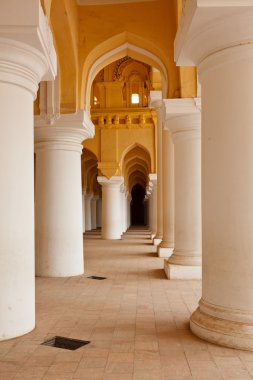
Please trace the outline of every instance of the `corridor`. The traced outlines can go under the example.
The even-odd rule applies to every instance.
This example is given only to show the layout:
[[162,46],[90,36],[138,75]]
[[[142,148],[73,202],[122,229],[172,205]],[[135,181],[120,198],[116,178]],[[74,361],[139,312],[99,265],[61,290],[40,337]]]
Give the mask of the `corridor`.
[[[98,231],[92,231],[85,234],[85,275],[68,278],[36,278],[36,329],[25,336],[0,343],[0,380],[68,380],[72,379],[103,380],[244,380],[253,378],[253,353],[219,347],[200,340],[189,331],[189,320],[191,313],[195,310],[200,294],[200,281],[170,281],[166,279],[163,268],[163,259],[158,258],[150,239],[150,233],[142,227],[128,230],[121,241],[108,241],[102,240]],[[55,335],[86,340],[91,340],[90,344],[75,351],[66,350],[39,345],[45,340]],[[106,277],[105,280],[88,279],[92,275]]]

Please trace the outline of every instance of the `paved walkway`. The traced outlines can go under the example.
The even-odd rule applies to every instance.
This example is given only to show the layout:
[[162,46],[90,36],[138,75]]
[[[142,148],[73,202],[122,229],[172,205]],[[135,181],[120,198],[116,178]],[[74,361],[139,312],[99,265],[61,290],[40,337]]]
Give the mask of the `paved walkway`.
[[[253,353],[223,348],[201,341],[190,333],[188,323],[191,312],[196,308],[200,293],[200,281],[167,281],[163,269],[163,259],[158,258],[149,238],[149,232],[140,228],[128,232],[121,241],[103,241],[98,231],[85,234],[85,275],[71,278],[36,278],[37,300],[37,325],[34,331],[20,338],[0,343],[0,380],[68,380],[72,379],[87,380],[244,380],[253,378]],[[40,345],[42,341],[56,335],[92,341],[90,344],[75,351],[64,350]],[[95,280],[86,278],[91,275],[108,277],[106,280]]]

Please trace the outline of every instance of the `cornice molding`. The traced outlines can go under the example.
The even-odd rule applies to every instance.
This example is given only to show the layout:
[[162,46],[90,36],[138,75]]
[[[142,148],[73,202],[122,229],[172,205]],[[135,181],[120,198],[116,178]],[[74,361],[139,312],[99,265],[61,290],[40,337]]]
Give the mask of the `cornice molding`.
[[216,52],[235,46],[242,44],[253,44],[253,0],[187,0],[183,12],[180,24],[175,41],[175,60],[179,66],[197,66],[205,59]]
[[50,122],[46,119],[40,116],[35,116],[34,120],[35,124],[35,142],[36,150],[40,149],[56,149],[77,150],[82,152],[82,146],[81,144],[85,139],[94,137],[94,126],[88,117],[84,110],[80,110],[74,114],[66,114],[62,115],[52,123],[52,119]]
[[124,177],[120,176],[112,176],[109,180],[107,177],[103,176],[98,176],[97,179],[98,183],[104,187],[118,187],[120,190],[120,188],[124,181]]
[[[1,41],[10,41],[9,43],[13,45],[15,41],[16,48],[26,51],[35,56],[46,65],[43,72],[39,69],[40,80],[52,80],[55,78],[57,71],[57,59],[54,47],[52,34],[47,21],[40,4],[40,0],[26,0],[25,7],[20,7],[20,0],[14,0],[10,1],[5,1],[1,4],[0,23],[0,35]],[[13,55],[12,58],[18,60],[18,64],[20,64],[19,57]],[[22,64],[26,67],[29,63],[25,59]],[[36,73],[38,68],[38,63],[34,68]]]
[[164,101],[166,108],[166,121],[164,125],[164,130],[169,130],[172,136],[174,143],[180,141],[196,139],[201,139],[201,100],[198,98],[194,98],[192,99],[165,99]]

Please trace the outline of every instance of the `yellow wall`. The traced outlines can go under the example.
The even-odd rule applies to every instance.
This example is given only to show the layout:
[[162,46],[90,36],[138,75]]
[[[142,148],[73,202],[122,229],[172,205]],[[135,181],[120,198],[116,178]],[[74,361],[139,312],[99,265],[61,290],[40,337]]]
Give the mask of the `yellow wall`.
[[[79,108],[84,108],[86,104],[85,94],[88,74],[93,64],[99,57],[125,42],[133,44],[154,54],[165,66],[168,77],[168,88],[167,97],[191,97],[196,96],[196,73],[194,69],[182,68],[177,68],[174,63],[173,50],[174,40],[181,11],[181,0],[158,0],[154,2],[135,3],[115,5],[85,6],[76,6],[76,0],[41,0],[45,12],[48,16],[53,31],[60,69],[61,87],[61,112],[72,112]],[[138,53],[134,52],[134,58],[138,60]],[[140,53],[139,58],[143,58]],[[114,59],[123,57],[119,56]]]

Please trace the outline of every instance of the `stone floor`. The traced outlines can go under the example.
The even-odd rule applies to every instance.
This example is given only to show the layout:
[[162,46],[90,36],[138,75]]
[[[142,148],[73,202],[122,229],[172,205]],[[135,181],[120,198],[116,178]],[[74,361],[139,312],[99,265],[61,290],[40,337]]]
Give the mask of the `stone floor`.
[[[194,337],[189,330],[189,316],[196,307],[200,294],[200,281],[168,281],[165,277],[163,269],[163,259],[158,258],[152,245],[147,230],[130,230],[121,241],[102,241],[98,232],[90,232],[85,235],[85,275],[72,278],[36,278],[37,304],[37,324],[34,331],[20,338],[0,343],[0,380],[67,380],[71,379],[102,380],[243,380],[253,378],[253,353],[224,348],[209,344]],[[40,345],[45,339],[58,335],[79,339],[90,340],[90,344],[75,351],[64,350]],[[106,280],[101,281],[88,279],[89,275],[107,276]]]

